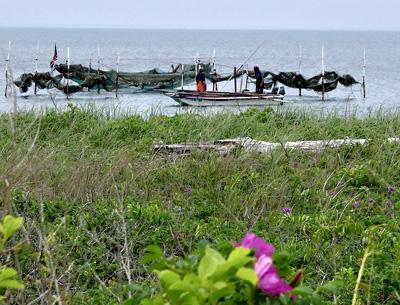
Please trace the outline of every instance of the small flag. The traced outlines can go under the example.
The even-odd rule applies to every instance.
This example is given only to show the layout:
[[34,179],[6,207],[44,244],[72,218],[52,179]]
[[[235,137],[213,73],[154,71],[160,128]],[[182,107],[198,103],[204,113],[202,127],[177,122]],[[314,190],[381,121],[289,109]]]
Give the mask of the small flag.
[[50,62],[50,66],[53,70],[53,68],[55,64],[58,59],[58,57],[57,48],[55,44],[55,48],[53,57],[51,61]]

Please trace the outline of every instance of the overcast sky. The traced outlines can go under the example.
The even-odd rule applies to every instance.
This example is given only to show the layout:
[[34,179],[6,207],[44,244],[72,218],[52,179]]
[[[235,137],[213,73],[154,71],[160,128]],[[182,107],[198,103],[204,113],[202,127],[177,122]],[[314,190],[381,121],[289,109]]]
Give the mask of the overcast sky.
[[217,29],[305,29],[400,30],[400,0],[281,0],[277,1],[263,0],[246,1],[242,0],[110,0],[69,0],[65,1],[47,0],[34,1],[30,0],[21,0],[15,1],[1,0],[0,19],[0,26],[21,27],[80,27],[131,28],[169,28],[190,29],[194,28]]

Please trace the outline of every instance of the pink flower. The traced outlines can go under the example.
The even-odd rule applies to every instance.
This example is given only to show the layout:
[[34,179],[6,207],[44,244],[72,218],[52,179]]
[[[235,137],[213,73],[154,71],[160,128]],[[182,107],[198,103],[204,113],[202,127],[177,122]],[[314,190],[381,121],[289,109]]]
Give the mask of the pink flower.
[[192,189],[189,185],[188,187],[185,187],[183,191],[185,195],[189,195],[192,194]]
[[285,282],[285,280],[279,277],[277,270],[273,265],[272,257],[266,255],[262,255],[257,261],[255,267],[255,271],[257,275],[259,280],[258,287],[264,292],[272,296],[274,296],[286,293],[292,290],[292,288],[289,284]]
[[270,257],[271,257],[275,250],[275,248],[270,244],[265,242],[264,240],[253,233],[247,233],[242,242],[238,243],[236,247],[243,247],[249,249],[255,249],[255,256],[258,258],[264,255]]
[[391,209],[393,207],[393,203],[389,200],[387,202],[386,200],[386,204],[385,202],[387,208]]

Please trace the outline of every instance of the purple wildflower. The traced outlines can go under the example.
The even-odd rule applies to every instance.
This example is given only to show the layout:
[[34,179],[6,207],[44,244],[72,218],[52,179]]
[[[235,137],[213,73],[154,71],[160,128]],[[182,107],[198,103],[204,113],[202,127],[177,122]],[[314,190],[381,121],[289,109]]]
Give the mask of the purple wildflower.
[[370,206],[374,206],[376,203],[375,199],[371,198],[368,200],[368,202]]
[[244,199],[241,199],[240,202],[241,205],[247,205],[248,202]]
[[389,199],[388,202],[387,200],[385,204],[386,206],[386,207],[390,209],[393,208],[393,204]]
[[282,209],[282,213],[285,215],[287,215],[291,214],[292,210],[291,208],[286,207]]
[[192,188],[190,187],[185,187],[183,191],[185,193],[183,194],[190,195],[192,192]]
[[258,287],[264,292],[272,296],[283,294],[288,292],[293,289],[289,284],[285,282],[285,280],[279,277],[277,270],[273,265],[272,257],[266,255],[262,255],[257,261],[255,267],[255,271],[259,280]]
[[360,205],[359,201],[355,201],[352,205],[353,209],[355,209],[359,207]]
[[255,256],[258,258],[264,255],[271,257],[275,250],[275,249],[271,244],[267,243],[262,239],[255,234],[253,233],[247,233],[243,240],[235,246],[240,247],[241,247],[249,249],[255,249]]
[[395,191],[393,186],[389,185],[387,188],[387,193],[390,194],[394,192]]
[[341,189],[342,188],[346,185],[345,184],[343,181],[341,181],[337,184],[337,188]]

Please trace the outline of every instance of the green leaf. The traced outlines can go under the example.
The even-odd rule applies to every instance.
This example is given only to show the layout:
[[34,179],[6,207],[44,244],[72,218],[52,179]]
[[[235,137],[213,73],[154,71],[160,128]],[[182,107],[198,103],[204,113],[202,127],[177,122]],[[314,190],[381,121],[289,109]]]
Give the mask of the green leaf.
[[155,261],[162,260],[164,255],[160,247],[153,245],[151,245],[146,248],[146,253],[141,260],[144,264],[149,263]]
[[17,273],[15,269],[11,268],[2,268],[0,272],[0,287],[5,288],[20,289],[24,289],[24,285],[20,282],[17,280],[13,278],[17,276]]
[[292,294],[303,296],[309,296],[313,294],[313,290],[311,288],[303,286],[299,286],[301,287],[297,287],[292,290]]
[[4,268],[0,270],[0,282],[4,280],[6,280],[16,276],[17,275],[17,271],[15,269],[11,268]]
[[179,291],[183,292],[184,291],[189,291],[191,290],[191,286],[190,284],[183,281],[180,281],[176,282],[169,287],[169,290]]
[[242,258],[248,256],[251,252],[251,250],[243,247],[237,247],[231,252],[228,258],[228,261],[234,261],[234,260]]
[[217,266],[216,270],[215,270],[210,278],[211,279],[214,281],[227,281],[235,275],[237,271],[237,269],[232,262],[226,262],[222,264]]
[[337,293],[339,288],[343,286],[343,283],[340,281],[332,281],[320,287],[320,290],[325,290],[331,292],[332,294],[336,294]]
[[206,252],[205,250],[206,255],[212,257],[212,258],[215,262],[219,264],[224,262],[226,261],[222,255],[217,251],[208,246],[207,245]]
[[21,217],[15,217],[11,215],[8,215],[4,217],[3,222],[0,226],[0,231],[3,235],[3,237],[5,241],[9,239],[22,225],[23,223],[23,218]]
[[316,294],[314,294],[310,296],[310,299],[312,303],[312,305],[320,305],[322,304],[321,301],[320,297]]
[[280,299],[281,304],[285,305],[289,304],[290,300],[290,297],[287,295],[286,295],[283,294],[279,296],[279,301]]
[[200,300],[198,299],[197,295],[192,292],[189,292],[182,294],[179,300],[179,304],[195,305],[200,304]]
[[219,252],[212,249],[208,246],[205,252],[205,256],[201,259],[198,270],[199,277],[203,279],[203,281],[207,278],[211,276],[217,269],[218,266],[226,262],[222,255]]
[[168,287],[175,283],[176,282],[180,281],[180,276],[176,273],[169,270],[165,270],[163,271],[157,272],[158,275],[161,280],[162,281],[164,282],[167,287]]
[[258,282],[258,278],[257,275],[254,270],[253,270],[249,268],[241,268],[237,271],[236,276],[240,279],[246,281],[250,283],[254,286],[256,286]]
[[210,299],[211,303],[214,304],[219,300],[224,297],[232,296],[235,292],[235,286],[232,284],[228,284],[225,282],[218,282],[214,284],[213,287],[214,290],[209,299]]
[[24,289],[24,285],[20,282],[16,280],[11,280],[11,279],[9,280],[4,280],[0,281],[0,287],[6,288],[17,289]]
[[217,268],[216,262],[213,259],[213,258],[207,255],[201,259],[198,270],[199,277],[203,279],[204,280],[213,274]]
[[239,247],[232,251],[228,258],[228,262],[232,263],[234,266],[238,268],[243,267],[247,264],[253,260],[254,259],[248,255],[252,252],[250,251],[252,250],[241,247]]
[[144,264],[148,264],[151,271],[158,270],[158,271],[163,270],[167,268],[167,263],[164,257],[164,255],[162,251],[159,247],[154,245],[151,245],[146,248],[146,252],[145,255],[141,258],[141,262]]

